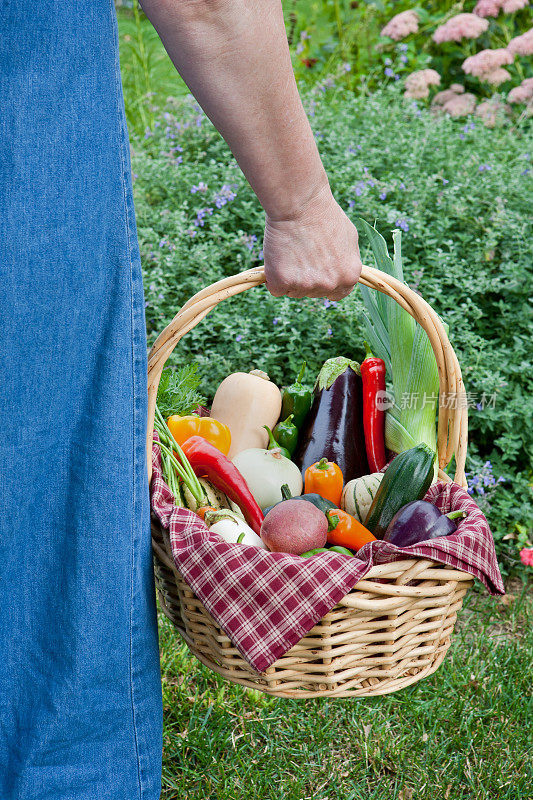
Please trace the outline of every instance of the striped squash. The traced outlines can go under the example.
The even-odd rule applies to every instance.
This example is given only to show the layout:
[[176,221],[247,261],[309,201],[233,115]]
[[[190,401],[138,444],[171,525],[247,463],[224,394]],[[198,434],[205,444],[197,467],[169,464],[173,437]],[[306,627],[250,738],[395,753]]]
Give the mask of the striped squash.
[[369,510],[375,495],[383,477],[384,473],[373,473],[373,474],[362,476],[347,483],[344,488],[341,500],[341,508],[364,524]]

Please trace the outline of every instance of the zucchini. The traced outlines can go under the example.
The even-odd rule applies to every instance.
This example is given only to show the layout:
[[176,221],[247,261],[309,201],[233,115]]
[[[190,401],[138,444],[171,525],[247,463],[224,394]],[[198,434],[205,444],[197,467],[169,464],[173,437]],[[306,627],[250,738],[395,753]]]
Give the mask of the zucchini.
[[404,506],[410,502],[422,499],[431,485],[434,472],[435,453],[427,444],[422,443],[397,455],[390,464],[386,471],[373,500],[366,518],[365,526],[371,531],[376,538],[382,539],[394,515]]
[[354,556],[353,552],[347,548],[342,546],[334,546],[328,548],[328,552],[333,552],[341,554],[348,556]]

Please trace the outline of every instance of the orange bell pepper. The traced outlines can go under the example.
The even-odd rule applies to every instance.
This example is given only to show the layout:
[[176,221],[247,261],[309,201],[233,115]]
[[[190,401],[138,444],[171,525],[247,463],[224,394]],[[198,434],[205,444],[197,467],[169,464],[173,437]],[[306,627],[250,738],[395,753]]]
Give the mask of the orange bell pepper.
[[315,493],[332,502],[334,506],[340,505],[343,488],[343,475],[341,469],[333,462],[329,462],[325,457],[320,460],[306,469],[305,476],[304,494],[310,493]]
[[346,512],[338,508],[332,508],[327,514],[329,520],[334,523],[334,517],[338,517],[338,523],[327,535],[327,542],[334,545],[339,545],[354,550],[358,550],[365,544],[372,541],[376,541],[376,537],[355,518]]
[[181,446],[192,436],[199,436],[208,441],[225,455],[227,455],[229,451],[231,443],[231,434],[228,426],[210,417],[199,417],[192,415],[181,417],[177,415],[173,415],[167,419],[168,426],[176,442]]

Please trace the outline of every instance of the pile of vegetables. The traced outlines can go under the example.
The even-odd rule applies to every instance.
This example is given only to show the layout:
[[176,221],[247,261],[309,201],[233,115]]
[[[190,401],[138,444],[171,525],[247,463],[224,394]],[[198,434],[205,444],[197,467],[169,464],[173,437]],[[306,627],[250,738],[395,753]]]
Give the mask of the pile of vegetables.
[[[415,322],[408,323],[381,302],[369,308],[375,317],[367,320],[368,334],[375,352],[365,343],[367,354],[361,365],[344,356],[327,360],[320,371],[313,387],[304,383],[305,362],[293,384],[280,390],[261,370],[229,374],[218,387],[210,409],[198,391],[199,383],[195,365],[164,373],[159,389],[155,425],[161,446],[163,473],[178,505],[195,511],[215,533],[225,541],[308,557],[331,551],[352,556],[367,543],[381,539],[402,547],[453,533],[464,512],[445,515],[423,499],[435,475],[435,444],[436,406],[420,415],[400,415],[394,406],[388,414],[378,402],[389,378],[394,386],[433,385],[437,366],[427,352],[427,345]],[[377,239],[372,240],[383,258],[389,258]],[[396,276],[400,267],[399,252],[395,252]],[[394,376],[397,363],[403,363],[399,378]]]

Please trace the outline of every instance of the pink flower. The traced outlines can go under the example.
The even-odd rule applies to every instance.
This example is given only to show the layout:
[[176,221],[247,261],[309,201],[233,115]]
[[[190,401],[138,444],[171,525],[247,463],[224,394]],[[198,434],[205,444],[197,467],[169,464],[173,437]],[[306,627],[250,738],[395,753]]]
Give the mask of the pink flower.
[[434,106],[443,106],[447,102],[452,99],[453,99],[458,95],[450,88],[439,92],[433,97],[432,104]]
[[477,38],[488,29],[489,24],[487,20],[470,13],[461,13],[451,18],[445,23],[437,28],[433,34],[433,39],[436,43],[440,43],[452,41],[460,41],[464,38],[473,39]]
[[523,564],[527,566],[533,567],[533,548],[523,548],[520,552],[520,558]]
[[481,17],[497,17],[501,9],[502,13],[512,13],[528,6],[529,0],[479,0],[474,9],[473,13]]
[[503,68],[498,68],[488,73],[484,73],[480,79],[492,85],[497,86],[506,81],[511,79],[511,75],[507,69]]
[[508,101],[511,103],[526,103],[532,99],[533,99],[533,78],[527,78],[520,85],[512,89],[507,96]]
[[504,13],[512,13],[516,11],[520,10],[524,8],[529,5],[529,0],[504,0],[501,4],[501,8]]
[[473,94],[465,93],[460,95],[456,95],[443,104],[442,109],[453,117],[459,117],[466,116],[474,112],[476,105],[476,98]]
[[416,33],[418,30],[418,16],[414,10],[407,10],[394,16],[381,31],[381,36],[386,36],[396,41],[400,40],[406,37],[411,33]]
[[525,33],[512,39],[509,43],[507,49],[513,54],[523,56],[533,55],[533,27]]
[[513,55],[504,48],[488,49],[482,50],[476,54],[467,58],[462,64],[462,68],[465,73],[480,77],[495,70],[504,65],[510,65],[513,61]]
[[476,116],[479,116],[486,127],[493,128],[500,122],[504,121],[506,114],[510,112],[510,107],[497,98],[494,98],[483,102],[478,105],[475,111]]
[[405,83],[405,96],[414,99],[426,99],[429,95],[429,87],[433,85],[439,85],[441,79],[439,73],[432,69],[422,69],[414,72],[407,76]]
[[484,18],[489,17],[497,17],[499,13],[501,5],[501,0],[479,0],[474,9],[473,8],[473,13],[479,16]]
[[454,99],[456,97],[460,94],[463,94],[465,90],[463,86],[459,84],[453,84],[447,89],[437,93],[433,98],[432,102],[432,106],[442,106],[450,100]]

